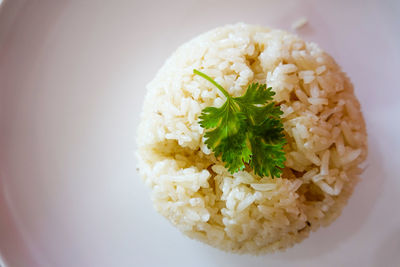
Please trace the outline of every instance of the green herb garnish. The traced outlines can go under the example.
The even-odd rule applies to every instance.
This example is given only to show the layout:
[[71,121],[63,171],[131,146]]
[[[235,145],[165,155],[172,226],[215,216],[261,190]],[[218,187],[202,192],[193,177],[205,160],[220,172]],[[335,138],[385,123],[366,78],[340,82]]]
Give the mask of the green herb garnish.
[[226,102],[220,107],[208,107],[202,110],[199,123],[206,131],[205,135],[206,139],[205,143],[209,149],[213,151],[216,157],[220,156],[225,165],[228,170],[232,174],[245,168],[245,164],[249,164],[256,175],[263,176],[280,177],[285,160],[285,154],[282,148],[286,142],[283,132],[283,125],[280,117],[283,113],[279,106],[275,106],[272,97],[275,93],[271,89],[271,87],[267,88],[265,84],[253,83],[249,85],[244,95],[240,97],[233,97],[220,85],[207,75],[199,71],[194,69],[193,72],[207,80],[217,87],[227,98]]

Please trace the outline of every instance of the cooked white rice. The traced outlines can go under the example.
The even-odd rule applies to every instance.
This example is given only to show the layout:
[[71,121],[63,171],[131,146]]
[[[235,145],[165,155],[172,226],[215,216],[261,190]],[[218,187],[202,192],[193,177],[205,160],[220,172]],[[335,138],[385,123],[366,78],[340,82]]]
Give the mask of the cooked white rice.
[[[337,217],[351,194],[360,174],[359,164],[365,159],[367,152],[366,130],[359,103],[353,93],[353,85],[333,59],[313,43],[305,42],[298,37],[283,31],[243,24],[236,24],[219,28],[203,34],[183,45],[170,57],[148,86],[138,133],[139,170],[146,183],[152,190],[152,198],[155,208],[186,235],[227,251],[256,254],[289,247],[305,238],[310,232],[330,223]],[[266,84],[276,92],[275,101],[279,103],[283,112],[284,128],[288,143],[285,149],[287,161],[281,178],[258,177],[249,170],[231,174],[204,144],[204,130],[197,124],[202,108],[222,105],[225,99],[215,86],[192,72],[195,67],[212,77],[232,95],[239,96],[244,93],[248,84],[257,81]]]
[[305,26],[308,22],[307,18],[306,17],[302,17],[297,20],[293,22],[291,26],[292,30],[297,30]]

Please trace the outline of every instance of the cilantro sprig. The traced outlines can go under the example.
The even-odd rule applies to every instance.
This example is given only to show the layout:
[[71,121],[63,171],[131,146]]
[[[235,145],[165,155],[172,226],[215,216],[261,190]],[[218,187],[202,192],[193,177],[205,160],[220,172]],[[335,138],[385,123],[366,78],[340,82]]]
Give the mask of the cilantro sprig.
[[233,97],[220,85],[207,75],[195,69],[192,71],[207,80],[217,87],[223,94],[226,98],[226,102],[220,107],[207,107],[203,109],[199,119],[200,126],[206,129],[205,135],[207,147],[213,151],[216,157],[220,156],[226,167],[231,174],[244,169],[246,163],[250,166],[255,174],[262,176],[280,177],[286,159],[283,147],[286,141],[283,131],[283,125],[280,117],[283,113],[280,109],[280,107],[275,105],[272,98],[274,94],[271,87],[267,88],[265,84],[253,83],[249,85],[244,95],[239,97]]

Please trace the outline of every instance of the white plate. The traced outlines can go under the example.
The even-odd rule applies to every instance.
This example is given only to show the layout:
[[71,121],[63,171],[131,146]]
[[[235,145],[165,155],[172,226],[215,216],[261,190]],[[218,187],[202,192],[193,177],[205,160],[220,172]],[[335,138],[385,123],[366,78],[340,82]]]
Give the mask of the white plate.
[[[399,1],[235,1],[126,1],[39,1],[7,0],[0,12],[0,199],[0,251],[8,266],[74,266],[228,266],[400,266],[400,177],[398,169],[400,162],[400,108]],[[179,45],[200,33],[218,26],[241,21],[288,29],[292,23],[305,15],[310,23],[297,33],[305,39],[315,41],[334,56],[353,81],[368,125],[370,155],[367,170],[341,217],[329,227],[312,234],[308,239],[285,252],[257,257],[227,254],[185,237],[153,210],[148,192],[135,171],[135,132],[147,83],[166,59]]]

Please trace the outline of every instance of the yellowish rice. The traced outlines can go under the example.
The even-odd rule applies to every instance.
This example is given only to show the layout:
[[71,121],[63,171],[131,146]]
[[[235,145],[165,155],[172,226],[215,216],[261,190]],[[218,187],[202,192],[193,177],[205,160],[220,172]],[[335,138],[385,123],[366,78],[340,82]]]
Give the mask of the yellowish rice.
[[[358,166],[367,156],[367,145],[366,130],[359,103],[354,95],[351,82],[334,60],[314,43],[306,42],[294,35],[283,31],[240,23],[218,28],[201,35],[179,47],[148,85],[138,135],[138,153],[140,174],[151,189],[154,207],[174,225],[188,236],[227,251],[256,254],[287,248],[307,237],[310,232],[330,223],[338,216],[351,194],[361,172]],[[281,178],[258,177],[249,169],[231,175],[204,143],[204,129],[199,126],[198,119],[202,109],[209,106],[221,106],[225,99],[218,89],[202,78],[193,74],[193,68],[200,70],[213,78],[234,96],[241,96],[249,83],[256,82],[265,83],[276,92],[274,99],[280,106],[283,112],[284,129],[288,144],[285,148],[287,160]]]

